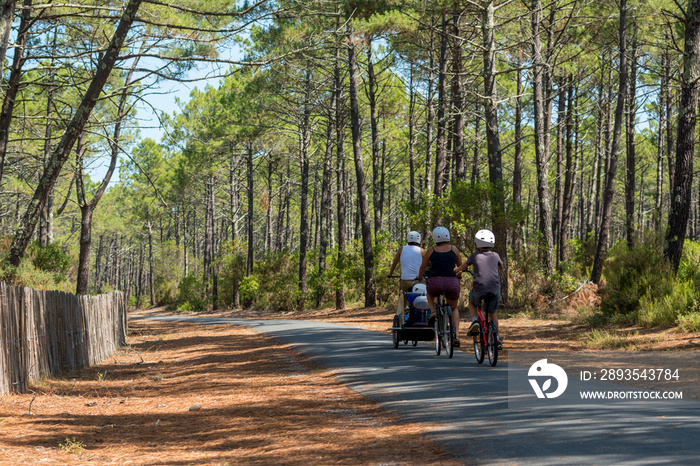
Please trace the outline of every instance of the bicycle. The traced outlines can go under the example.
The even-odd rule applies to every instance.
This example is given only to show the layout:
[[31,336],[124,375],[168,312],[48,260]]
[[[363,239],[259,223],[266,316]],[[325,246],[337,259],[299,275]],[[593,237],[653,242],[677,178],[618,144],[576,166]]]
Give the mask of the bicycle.
[[[486,353],[488,356],[489,362],[492,367],[497,365],[498,357],[499,345],[496,326],[494,322],[488,319],[488,313],[484,313],[480,301],[477,306],[477,318],[480,328],[478,333],[473,336],[474,351],[476,360],[479,364],[483,363]],[[466,272],[473,276],[473,272],[467,269]],[[485,294],[484,299],[490,299],[489,295]]]
[[486,352],[491,367],[496,366],[498,359],[498,343],[496,326],[494,322],[488,319],[488,313],[483,313],[480,302],[477,308],[477,317],[480,327],[479,332],[473,336],[475,357],[478,363],[482,365]]
[[436,312],[436,317],[434,322],[435,344],[436,355],[440,355],[442,348],[445,348],[448,358],[453,358],[455,333],[452,323],[452,311],[450,306],[445,303],[445,293],[443,292],[438,295],[435,308]]

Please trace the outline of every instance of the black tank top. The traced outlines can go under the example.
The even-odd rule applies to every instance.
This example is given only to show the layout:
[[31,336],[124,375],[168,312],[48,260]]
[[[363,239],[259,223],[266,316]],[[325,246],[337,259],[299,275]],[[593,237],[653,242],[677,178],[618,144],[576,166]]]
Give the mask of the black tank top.
[[434,249],[430,257],[431,268],[430,271],[430,276],[435,277],[439,276],[444,277],[455,277],[454,267],[456,266],[456,253],[451,249],[446,252],[437,252]]

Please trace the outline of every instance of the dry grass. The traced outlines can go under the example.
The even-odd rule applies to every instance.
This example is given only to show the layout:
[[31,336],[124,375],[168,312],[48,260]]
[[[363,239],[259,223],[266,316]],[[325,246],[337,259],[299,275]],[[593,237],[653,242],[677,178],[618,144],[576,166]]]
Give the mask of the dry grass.
[[33,388],[36,394],[4,396],[0,404],[0,464],[197,464],[458,464],[426,438],[425,433],[430,426],[403,424],[361,396],[338,382],[332,373],[319,369],[288,347],[247,329],[224,325],[220,326],[136,321],[130,323],[129,348],[121,351],[112,360],[88,369],[66,374],[63,378],[46,380]]

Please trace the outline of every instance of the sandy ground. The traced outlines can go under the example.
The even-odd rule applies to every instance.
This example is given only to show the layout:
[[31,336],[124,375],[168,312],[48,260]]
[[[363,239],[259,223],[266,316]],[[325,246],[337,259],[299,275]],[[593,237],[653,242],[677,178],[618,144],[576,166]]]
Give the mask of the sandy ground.
[[407,464],[460,464],[424,437],[429,426],[403,424],[336,380],[333,374],[315,366],[288,347],[247,329],[226,325],[205,327],[196,324],[131,321],[127,347],[102,364],[35,384],[30,394],[3,396],[0,401],[0,464],[136,464],[141,465],[176,464]]

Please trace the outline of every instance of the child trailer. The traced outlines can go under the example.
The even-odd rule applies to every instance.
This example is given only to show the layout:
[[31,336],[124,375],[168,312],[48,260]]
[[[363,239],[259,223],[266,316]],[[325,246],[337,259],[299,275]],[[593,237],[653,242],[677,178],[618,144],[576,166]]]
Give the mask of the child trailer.
[[403,292],[406,305],[404,311],[403,316],[399,315],[394,315],[393,327],[391,328],[392,334],[393,347],[397,349],[401,340],[406,345],[410,340],[415,347],[419,341],[432,341],[434,338],[434,329],[428,325],[428,319],[430,314],[430,310],[427,298],[424,284],[416,284],[411,292]]

